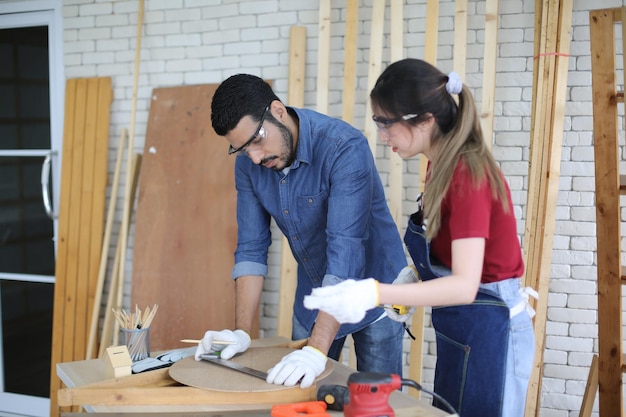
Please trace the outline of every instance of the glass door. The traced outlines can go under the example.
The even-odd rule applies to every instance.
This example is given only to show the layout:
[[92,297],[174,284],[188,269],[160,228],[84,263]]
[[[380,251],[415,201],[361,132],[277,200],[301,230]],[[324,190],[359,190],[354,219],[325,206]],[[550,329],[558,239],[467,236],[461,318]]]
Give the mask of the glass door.
[[55,202],[58,198],[59,164],[58,116],[50,110],[59,106],[58,92],[52,81],[54,70],[51,40],[55,39],[52,29],[55,15],[53,11],[31,11],[24,13],[0,14],[0,123],[0,415],[15,414],[30,416],[49,416],[49,410],[52,327],[55,263]]

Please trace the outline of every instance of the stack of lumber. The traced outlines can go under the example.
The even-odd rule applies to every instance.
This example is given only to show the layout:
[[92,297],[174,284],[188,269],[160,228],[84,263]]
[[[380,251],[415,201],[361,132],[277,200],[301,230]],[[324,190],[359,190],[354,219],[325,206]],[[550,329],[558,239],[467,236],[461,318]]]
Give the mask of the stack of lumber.
[[112,87],[110,77],[67,80],[60,199],[54,297],[50,400],[52,417],[58,415],[56,395],[61,383],[56,374],[56,364],[84,359],[88,336],[89,320],[95,296],[103,234],[107,176],[108,141]]
[[531,126],[529,182],[524,243],[526,271],[523,284],[537,290],[539,298],[535,305],[536,314],[534,323],[536,340],[535,357],[526,403],[526,416],[539,415],[540,403],[541,379],[547,315],[547,307],[556,207],[560,169],[569,51],[573,4],[572,0],[545,0],[536,2],[535,17],[535,53]]

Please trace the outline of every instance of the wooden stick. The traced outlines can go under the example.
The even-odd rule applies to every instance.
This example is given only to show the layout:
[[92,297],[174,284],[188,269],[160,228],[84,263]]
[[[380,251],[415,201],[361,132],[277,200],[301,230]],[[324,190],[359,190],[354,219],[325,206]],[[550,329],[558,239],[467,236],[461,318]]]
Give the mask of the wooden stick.
[[581,407],[579,417],[591,417],[593,409],[594,402],[598,388],[599,383],[598,378],[598,355],[594,353],[592,360],[584,393]]
[[[144,0],[139,0],[137,29],[135,55],[131,116],[128,146],[128,154],[126,171],[127,175],[127,182],[125,192],[125,200],[122,229],[121,227],[122,237],[118,284],[118,305],[121,306],[122,301],[119,293],[123,293],[127,250],[128,240],[128,236],[131,214],[130,208],[133,203],[132,198],[131,176],[132,168],[132,162],[130,157],[134,152],[134,142],[136,118],[136,107],[138,84],[140,53],[142,29],[143,24]],[[114,324],[114,341],[117,341],[117,334],[118,328]]]
[[124,128],[121,135],[116,161],[109,204],[101,253],[99,273],[96,288],[96,292],[91,315],[90,329],[85,359],[92,359],[94,354],[94,348],[97,332],[99,315],[106,272],[106,268],[114,215],[117,199],[119,184],[119,180],[127,132]]
[[[184,343],[197,344],[203,341],[200,339],[181,339],[180,342]],[[213,341],[212,344],[229,345],[237,344],[237,342],[235,341]]]
[[[109,293],[107,301],[98,357],[103,357],[106,348],[113,344],[117,344],[117,338],[113,334],[113,327],[115,327],[115,321],[112,316],[112,312],[114,304],[119,296],[119,292],[124,290],[119,288],[119,272],[122,247],[122,236],[121,229],[118,238],[117,248],[111,275],[110,282]],[[134,203],[136,188],[142,158],[140,154],[135,154],[133,159],[132,170],[132,176],[133,180],[132,185],[131,199]],[[131,213],[133,207],[131,205]]]

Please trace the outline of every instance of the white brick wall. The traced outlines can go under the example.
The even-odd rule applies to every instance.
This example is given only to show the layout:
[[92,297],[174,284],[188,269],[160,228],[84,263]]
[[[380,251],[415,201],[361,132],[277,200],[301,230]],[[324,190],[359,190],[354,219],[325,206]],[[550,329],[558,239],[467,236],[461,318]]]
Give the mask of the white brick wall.
[[[540,415],[548,417],[578,416],[592,353],[597,351],[597,338],[594,182],[590,59],[588,8],[621,7],[622,0],[574,0],[566,109],[550,288]],[[314,0],[146,0],[138,92],[135,149],[142,152],[152,88],[187,84],[216,83],[235,73],[248,72],[273,80],[276,93],[286,101],[287,91],[289,29],[292,24],[307,28],[305,107],[316,108],[316,82],[318,2]],[[528,165],[532,88],[534,0],[501,0],[499,21],[494,152],[511,186],[520,235],[524,230]],[[112,76],[114,89],[111,136],[113,144],[117,142],[122,129],[129,128],[133,80],[138,1],[63,0],[65,77]],[[469,0],[468,13],[466,84],[473,88],[477,99],[481,100],[485,2]],[[340,117],[345,0],[332,1],[330,115]],[[362,0],[360,9],[355,126],[363,128],[368,79],[370,0]],[[425,0],[404,0],[405,56],[424,57]],[[270,272],[262,299],[264,304],[261,325],[263,335],[274,335],[276,327],[280,233],[274,228],[274,244],[271,249]],[[451,71],[454,21],[454,0],[442,0],[440,4],[438,60],[441,70]],[[403,206],[405,216],[412,212],[417,191],[419,165],[416,159],[404,163],[405,200]],[[425,332],[424,384],[431,387],[435,362],[434,331],[428,327]],[[378,166],[384,182],[388,177],[388,151],[378,147]],[[407,353],[411,342],[406,338],[404,346]],[[390,52],[386,49],[382,57],[387,60]],[[127,265],[127,277],[132,269]]]

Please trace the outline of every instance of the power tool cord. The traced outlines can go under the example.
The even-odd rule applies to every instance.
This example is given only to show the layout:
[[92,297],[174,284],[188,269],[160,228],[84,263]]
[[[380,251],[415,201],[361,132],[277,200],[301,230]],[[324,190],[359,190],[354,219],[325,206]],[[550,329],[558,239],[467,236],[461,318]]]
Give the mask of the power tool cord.
[[415,388],[425,393],[430,395],[436,399],[444,405],[453,416],[458,416],[458,414],[454,408],[442,397],[436,393],[428,390],[422,387],[421,385],[414,381],[409,379],[401,379],[401,386],[407,386]]

